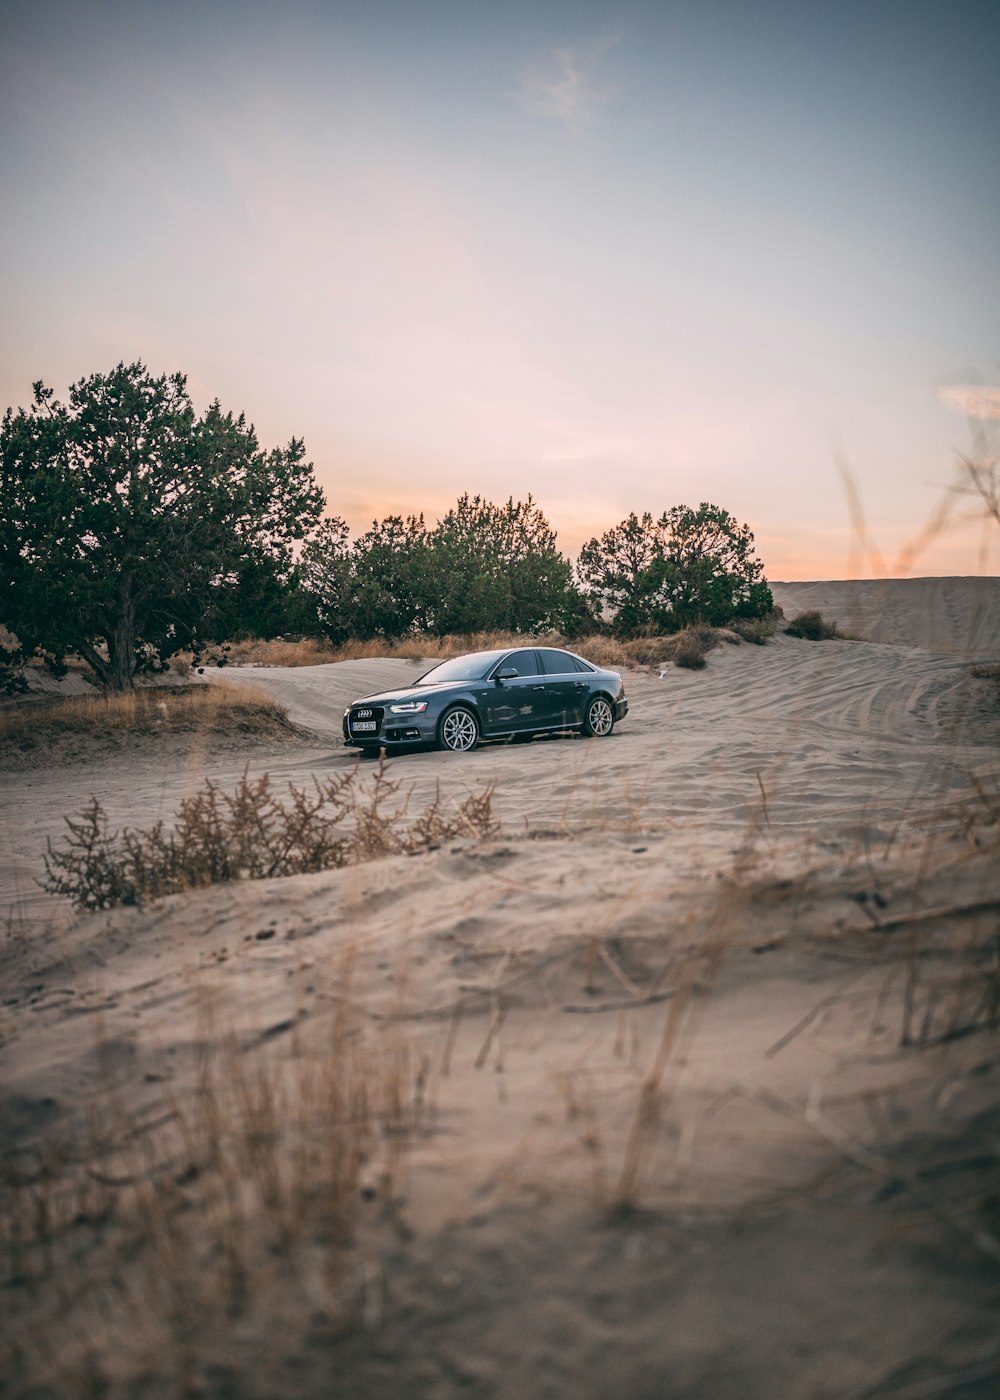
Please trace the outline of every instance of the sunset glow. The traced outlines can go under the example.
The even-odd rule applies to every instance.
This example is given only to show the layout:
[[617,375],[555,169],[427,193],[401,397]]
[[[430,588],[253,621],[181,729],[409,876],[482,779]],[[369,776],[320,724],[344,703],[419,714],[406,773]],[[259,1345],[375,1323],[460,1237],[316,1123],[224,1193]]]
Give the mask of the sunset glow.
[[[534,494],[569,552],[628,513],[712,500],[752,526],[770,578],[840,577],[859,564],[837,454],[851,465],[870,530],[891,573],[936,506],[969,435],[962,415],[999,416],[997,222],[1000,113],[992,56],[999,27],[995,6],[837,8],[794,5],[571,4],[338,3],[42,3],[9,7],[0,80],[5,201],[0,406],[25,404],[38,377],[64,395],[69,382],[124,359],[187,373],[195,401],[246,410],[266,444],[302,435],[330,504],[358,532],[386,512],[440,514],[463,490],[503,499]],[[923,574],[997,571],[977,523],[958,510],[907,567]]]

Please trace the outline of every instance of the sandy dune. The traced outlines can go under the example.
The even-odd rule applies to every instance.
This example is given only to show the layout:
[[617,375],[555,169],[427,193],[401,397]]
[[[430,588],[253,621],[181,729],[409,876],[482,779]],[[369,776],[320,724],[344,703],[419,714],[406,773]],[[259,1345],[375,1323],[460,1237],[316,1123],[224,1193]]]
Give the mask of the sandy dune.
[[[397,761],[416,811],[438,786],[454,800],[493,784],[502,835],[325,874],[192,892],[147,908],[71,917],[33,885],[45,839],[96,790],[115,822],[166,817],[206,773],[233,784],[245,765],[297,783],[356,762],[339,744],[340,713],[353,697],[413,676],[419,667],[391,660],[253,672],[318,739],[298,750],[216,757],[194,748],[134,762],[11,772],[4,786],[0,894],[11,912],[2,957],[2,1088],[16,1178],[34,1179],[53,1143],[89,1143],[107,1218],[90,1202],[45,1249],[25,1254],[5,1311],[11,1396],[70,1394],[256,1396],[838,1397],[997,1394],[1000,1378],[995,1322],[1000,1266],[996,1181],[1000,1057],[984,997],[1000,896],[997,855],[998,713],[994,687],[956,657],[865,642],[813,644],[783,637],[766,647],[720,647],[703,673],[629,674],[632,714],[606,742],[566,738]],[[279,1241],[269,1233],[289,1182],[214,1176],[190,1105],[219,1102],[221,1115],[255,1110],[240,1160],[253,1165],[269,1140],[285,1173],[311,1140],[296,1109],[337,1063],[335,1019],[348,1012],[369,1095],[383,1104],[384,1130],[367,1144],[349,1249],[332,1242],[313,1198],[299,1197]],[[121,1146],[164,1142],[171,1192],[155,1242],[136,1246],[126,1194],[149,1212],[156,1151]],[[116,1106],[116,1147],[85,1136],[92,1104]],[[262,1084],[280,1084],[278,1125],[268,1130]],[[37,1217],[7,1190],[18,1231]]]
[[1000,577],[956,577],[814,582],[772,583],[772,593],[789,618],[798,612],[817,609],[838,622],[842,630],[871,641],[921,647],[936,653],[994,657],[1000,655]]

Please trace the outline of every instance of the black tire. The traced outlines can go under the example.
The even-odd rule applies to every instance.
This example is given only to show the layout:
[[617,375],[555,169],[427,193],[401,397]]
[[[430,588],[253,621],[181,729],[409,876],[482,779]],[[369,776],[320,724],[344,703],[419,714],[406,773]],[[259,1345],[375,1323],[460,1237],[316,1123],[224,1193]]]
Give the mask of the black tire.
[[588,700],[582,732],[587,737],[608,737],[613,731],[615,720],[613,707],[607,696],[600,694]]
[[469,753],[476,747],[480,736],[479,723],[473,711],[466,706],[458,705],[447,711],[442,717],[438,727],[437,744],[439,749],[456,753]]

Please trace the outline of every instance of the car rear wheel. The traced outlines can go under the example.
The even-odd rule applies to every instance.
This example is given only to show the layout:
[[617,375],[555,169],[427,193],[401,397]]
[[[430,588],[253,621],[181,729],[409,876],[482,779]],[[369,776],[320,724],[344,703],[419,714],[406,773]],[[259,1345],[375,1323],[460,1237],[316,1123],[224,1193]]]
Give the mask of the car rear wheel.
[[583,730],[584,735],[590,737],[606,737],[611,734],[614,726],[614,713],[610,703],[605,696],[597,696],[590,701],[587,707]]
[[479,725],[472,711],[464,707],[456,707],[445,714],[440,723],[438,733],[438,745],[442,749],[454,752],[469,752],[476,746],[479,736]]

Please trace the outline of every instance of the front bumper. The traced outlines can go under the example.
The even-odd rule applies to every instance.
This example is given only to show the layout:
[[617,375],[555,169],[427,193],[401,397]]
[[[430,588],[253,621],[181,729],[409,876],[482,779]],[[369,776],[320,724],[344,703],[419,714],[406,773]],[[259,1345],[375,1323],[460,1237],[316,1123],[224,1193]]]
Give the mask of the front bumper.
[[436,721],[424,715],[414,716],[410,715],[396,716],[386,712],[374,731],[355,731],[350,727],[350,713],[344,716],[342,728],[345,745],[363,749],[384,748],[388,751],[396,751],[433,743],[436,739]]

